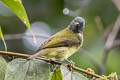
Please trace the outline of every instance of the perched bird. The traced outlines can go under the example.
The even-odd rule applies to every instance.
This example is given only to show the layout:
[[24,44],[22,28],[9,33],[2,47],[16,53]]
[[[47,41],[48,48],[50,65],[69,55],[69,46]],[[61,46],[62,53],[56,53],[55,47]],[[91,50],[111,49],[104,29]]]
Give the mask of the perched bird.
[[41,45],[37,53],[33,55],[32,55],[27,59],[32,59],[38,57],[45,57],[50,59],[61,60],[65,60],[73,54],[82,46],[83,42],[83,32],[85,24],[85,20],[81,17],[76,17],[70,24],[69,26],[68,24],[68,27],[55,34],[49,38],[46,42]]

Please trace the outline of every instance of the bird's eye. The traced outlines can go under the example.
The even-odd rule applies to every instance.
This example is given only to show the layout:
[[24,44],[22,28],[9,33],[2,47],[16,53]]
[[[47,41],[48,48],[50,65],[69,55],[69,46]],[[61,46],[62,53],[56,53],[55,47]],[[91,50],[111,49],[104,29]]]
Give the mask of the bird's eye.
[[81,25],[77,24],[76,25],[76,29],[79,29],[79,26]]

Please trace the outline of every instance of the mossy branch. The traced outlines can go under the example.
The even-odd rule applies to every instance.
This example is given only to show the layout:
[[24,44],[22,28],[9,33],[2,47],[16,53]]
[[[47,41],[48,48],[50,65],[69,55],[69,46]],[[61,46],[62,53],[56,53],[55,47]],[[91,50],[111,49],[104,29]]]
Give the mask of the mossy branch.
[[[104,79],[104,77],[94,73],[88,71],[74,66],[71,66],[72,69],[86,74],[94,77]],[[19,53],[11,52],[4,51],[0,51],[0,54],[5,55],[13,56],[17,56],[27,58],[31,55]],[[56,61],[51,61],[51,60],[39,57],[37,59],[43,60],[44,61],[48,63],[60,65],[67,66],[68,68],[69,65],[68,64]]]

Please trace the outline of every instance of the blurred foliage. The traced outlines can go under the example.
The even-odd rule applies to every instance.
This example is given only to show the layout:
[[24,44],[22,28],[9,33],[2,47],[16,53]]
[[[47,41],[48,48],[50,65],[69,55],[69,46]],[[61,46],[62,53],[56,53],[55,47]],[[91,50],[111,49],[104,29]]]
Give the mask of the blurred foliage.
[[61,70],[60,70],[53,72],[50,77],[50,80],[63,80],[62,77],[62,75]]
[[[31,28],[28,17],[27,16],[26,12],[22,3],[21,0],[13,0],[9,1],[5,0],[1,0],[1,2],[3,2],[6,6],[12,10],[12,12],[14,12],[17,16],[26,26],[30,31],[31,32],[33,36],[34,42],[36,42],[36,39],[31,29]],[[15,7],[14,8],[14,6],[15,6]]]
[[[83,74],[73,71],[69,71],[69,69],[65,68],[67,67],[61,66],[61,68],[53,72],[50,72],[49,68],[48,63],[45,62],[37,59],[31,60],[27,61],[29,60],[23,59],[18,58],[16,59],[15,59],[9,63],[6,70],[5,79],[6,80],[88,80],[88,77],[83,75]],[[4,80],[4,75],[5,71],[2,71],[3,73],[2,73],[3,75],[0,75],[1,76],[0,79],[3,80]],[[115,73],[110,74],[113,75],[117,73]],[[53,65],[52,63],[51,65]],[[2,76],[3,78],[1,78]],[[1,71],[1,68],[0,70]],[[52,75],[49,75],[50,74]]]
[[6,61],[0,56],[0,79],[3,80],[4,80],[5,75],[6,71],[7,65]]
[[[49,25],[51,33],[52,34],[53,34],[66,27],[71,21],[75,16],[80,16],[86,19],[86,27],[84,31],[84,44],[82,48],[83,48],[89,52],[95,60],[99,63],[101,62],[104,45],[105,41],[102,34],[104,33],[100,33],[97,27],[95,20],[96,16],[98,16],[100,17],[103,24],[104,29],[106,29],[108,27],[113,27],[113,25],[119,13],[119,12],[116,7],[112,2],[111,0],[68,0],[22,0],[24,6],[26,10],[30,20],[31,24],[35,22],[44,22]],[[9,10],[8,9],[6,6],[2,5],[0,5],[1,6],[5,9],[0,8],[0,24],[2,27],[4,35],[5,34],[11,34],[24,33],[26,30],[25,25]],[[119,71],[120,63],[117,62],[120,60],[119,56],[120,56],[119,48],[111,51],[109,57],[108,55],[107,67],[106,65],[107,73],[107,74],[113,72],[117,72],[118,75],[120,75],[120,69]],[[24,39],[17,39],[13,40],[7,40],[6,42],[8,47],[8,51],[18,52],[27,53],[34,53],[35,49],[34,51],[27,48],[24,43],[23,44]],[[82,68],[86,68],[90,67],[94,70],[99,73],[95,66],[94,66],[90,60],[86,58],[83,54],[79,52],[70,57],[75,63],[75,65]],[[63,14],[63,12],[64,8],[68,8],[71,12],[71,15],[67,15]],[[4,46],[2,43],[2,41],[0,41],[0,49],[3,50],[4,50]],[[5,15],[1,14],[1,10],[2,12],[3,13],[7,15]],[[119,37],[120,36],[116,37],[119,38]],[[7,14],[6,12],[7,9]],[[10,16],[5,16],[8,15]],[[31,47],[33,46],[28,46]]]
[[50,71],[49,68],[48,63],[47,65],[44,61],[36,60],[31,60],[29,61],[25,59],[23,59],[17,58],[19,59],[15,59],[9,63],[6,71],[5,80],[48,80],[49,78]]
[[63,78],[63,80],[87,80],[89,79],[85,76],[83,76],[83,74],[76,72],[73,71],[69,71],[66,67],[62,66],[61,65],[61,70]]

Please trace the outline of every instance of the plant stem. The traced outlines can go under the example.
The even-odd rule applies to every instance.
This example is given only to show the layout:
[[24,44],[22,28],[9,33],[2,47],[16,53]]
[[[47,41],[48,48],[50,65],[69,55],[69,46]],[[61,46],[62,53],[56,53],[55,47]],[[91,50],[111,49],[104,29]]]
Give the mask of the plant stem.
[[[85,73],[86,74],[90,75],[94,77],[103,79],[105,78],[97,74],[89,72],[86,70],[73,66],[71,66],[73,70],[74,70]],[[19,53],[11,52],[4,51],[0,51],[0,54],[5,55],[13,56],[17,56],[27,58],[31,55]],[[44,61],[48,63],[60,65],[67,66],[68,68],[68,64],[62,63],[63,62],[53,61],[51,63],[51,60],[39,57],[36,59],[39,59]]]

